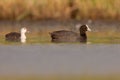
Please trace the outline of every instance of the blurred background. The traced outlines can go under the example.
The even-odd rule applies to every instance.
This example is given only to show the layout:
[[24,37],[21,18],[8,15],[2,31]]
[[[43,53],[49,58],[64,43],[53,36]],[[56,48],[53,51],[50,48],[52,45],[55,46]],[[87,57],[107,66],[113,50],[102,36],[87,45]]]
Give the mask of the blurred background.
[[[0,0],[0,80],[120,80],[120,61],[120,44],[120,0]],[[79,33],[75,25],[81,25],[86,24],[91,28],[92,32],[87,32],[88,40],[89,44],[72,43],[68,44],[57,44],[51,43],[51,38],[49,33],[59,30],[68,30],[73,31]],[[5,41],[5,34],[6,34],[12,31],[15,32],[20,32],[21,27],[26,27],[29,31],[29,33],[26,33],[27,39],[27,43],[25,44],[10,42]]]
[[53,1],[47,0],[23,0],[25,1],[19,0],[0,0],[0,20],[12,20],[16,21],[25,20],[36,20],[53,19],[61,19],[59,20],[74,19],[81,20],[86,19],[97,20],[95,19],[112,20],[120,20],[120,8],[119,10],[120,1],[118,0],[85,0],[51,0]]

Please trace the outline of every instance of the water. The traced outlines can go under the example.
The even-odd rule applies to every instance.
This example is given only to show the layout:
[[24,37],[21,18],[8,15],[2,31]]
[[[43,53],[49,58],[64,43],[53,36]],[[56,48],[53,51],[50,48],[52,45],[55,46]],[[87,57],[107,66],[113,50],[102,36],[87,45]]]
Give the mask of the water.
[[68,21],[66,20],[67,21],[48,20],[44,20],[42,21],[17,21],[19,22],[15,21],[0,21],[0,44],[7,44],[7,42],[5,40],[5,36],[7,33],[14,32],[20,32],[18,31],[22,28],[20,27],[27,27],[27,28],[29,32],[30,33],[26,33],[27,41],[27,43],[33,43],[31,44],[38,43],[50,43],[51,41],[50,33],[54,31],[62,30],[66,30],[73,31],[77,33],[79,33],[78,27],[77,29],[76,26],[84,24],[86,24],[90,27],[92,31],[91,32],[87,32],[88,42],[90,42],[94,44],[99,43],[117,44],[120,44],[120,38],[119,34],[120,36],[119,30],[120,32],[120,23],[117,21],[103,21],[105,20],[98,21],[100,20],[93,21],[90,23],[89,24],[87,20],[83,21],[79,21],[73,20]]
[[[69,74],[76,74],[74,75],[81,74],[107,74],[120,73],[120,44],[116,44],[120,42],[119,34],[120,28],[120,23],[115,21],[116,22],[94,21],[89,24],[85,21],[86,22],[74,21],[62,21],[64,22],[58,21],[53,21],[49,21],[27,22],[28,21],[19,22],[1,21],[0,24],[0,33],[1,31],[0,38],[0,75],[30,75],[34,74],[37,75],[41,74],[45,75],[50,74],[64,74],[62,75]],[[49,32],[63,29],[70,30],[77,32],[79,30],[76,30],[75,25],[80,23],[81,24],[88,24],[92,30],[94,32],[89,32],[88,35],[88,41],[94,44],[78,44],[52,44],[50,41],[51,39],[49,35],[48,36]],[[20,27],[28,27],[31,33],[27,34],[27,38],[28,37],[26,45],[22,45],[19,43],[7,43],[4,39],[4,35],[7,33],[12,31],[19,32]],[[92,33],[91,35],[89,34]],[[42,44],[45,43],[47,44]]]
[[42,74],[44,75],[49,74],[103,74],[116,73],[120,73],[120,45],[118,44],[106,44],[108,45],[100,44],[88,44],[90,45],[82,44],[37,44],[39,45],[33,44],[35,45],[0,45],[0,74],[3,75],[14,75],[18,74],[19,75]]

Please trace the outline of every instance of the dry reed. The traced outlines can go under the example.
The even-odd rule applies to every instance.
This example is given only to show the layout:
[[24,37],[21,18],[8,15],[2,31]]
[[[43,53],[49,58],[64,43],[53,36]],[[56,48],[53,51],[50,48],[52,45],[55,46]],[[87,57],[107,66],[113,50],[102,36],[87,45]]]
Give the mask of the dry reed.
[[78,20],[85,19],[104,19],[119,20],[120,18],[120,11],[119,7],[120,3],[120,0],[0,0],[0,19],[3,20],[33,20],[50,19],[80,19]]

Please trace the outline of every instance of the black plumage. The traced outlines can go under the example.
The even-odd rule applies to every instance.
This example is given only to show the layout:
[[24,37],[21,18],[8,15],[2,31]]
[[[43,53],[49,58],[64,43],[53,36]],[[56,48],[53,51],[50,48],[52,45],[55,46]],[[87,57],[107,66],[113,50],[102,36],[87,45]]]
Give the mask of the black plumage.
[[5,35],[5,39],[8,41],[17,41],[15,42],[20,41],[21,34],[16,32],[11,32]]
[[53,39],[50,41],[55,42],[83,42],[83,43],[87,42],[87,38],[86,31],[90,30],[88,26],[86,25],[82,25],[79,29],[80,33],[79,34],[75,32],[71,31],[70,31],[65,30],[55,31],[50,34],[51,35],[51,39]]

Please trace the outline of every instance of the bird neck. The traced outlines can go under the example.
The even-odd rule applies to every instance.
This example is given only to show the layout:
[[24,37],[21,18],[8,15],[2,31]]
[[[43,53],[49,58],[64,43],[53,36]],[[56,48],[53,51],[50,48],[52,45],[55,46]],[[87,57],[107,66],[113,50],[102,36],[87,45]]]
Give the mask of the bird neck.
[[25,33],[21,33],[21,37],[23,38],[27,37],[25,35]]
[[82,33],[82,35],[80,32],[81,42],[87,42],[87,37],[86,33]]
[[21,42],[24,43],[26,42],[26,38],[25,33],[21,33]]
[[80,36],[85,37],[86,37],[88,36],[84,33],[80,33]]

